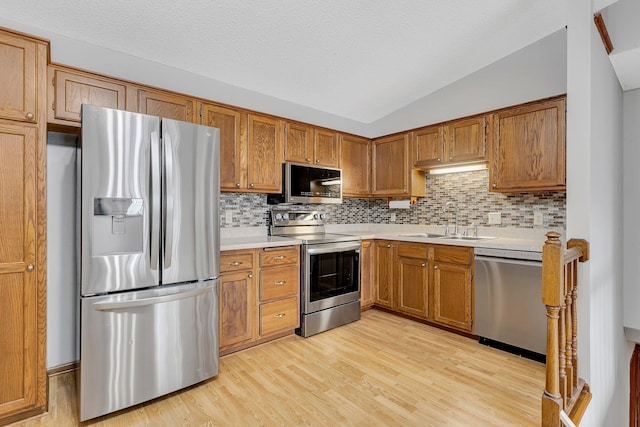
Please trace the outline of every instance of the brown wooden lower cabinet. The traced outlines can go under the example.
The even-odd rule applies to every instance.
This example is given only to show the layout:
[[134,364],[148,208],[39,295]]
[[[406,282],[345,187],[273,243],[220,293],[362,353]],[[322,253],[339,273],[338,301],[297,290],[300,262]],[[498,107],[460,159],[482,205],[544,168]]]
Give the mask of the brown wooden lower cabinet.
[[361,308],[363,309],[371,307],[374,303],[374,280],[372,264],[373,265],[373,240],[362,240],[362,246],[360,258],[361,262]]
[[220,259],[221,276],[220,281],[220,355],[226,354],[291,333],[299,326],[299,272],[300,268],[299,257],[299,246],[228,251],[222,251]]
[[472,318],[473,296],[472,292],[473,262],[473,248],[384,240],[374,240],[371,245],[373,249],[372,266],[363,265],[363,275],[368,274],[365,268],[369,268],[374,276],[374,306],[383,307],[418,318],[436,323],[468,333],[473,333]]

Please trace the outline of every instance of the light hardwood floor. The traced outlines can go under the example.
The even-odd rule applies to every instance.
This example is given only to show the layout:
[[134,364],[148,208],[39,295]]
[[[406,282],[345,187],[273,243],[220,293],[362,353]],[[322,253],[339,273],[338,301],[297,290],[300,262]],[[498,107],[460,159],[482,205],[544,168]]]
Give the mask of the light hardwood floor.
[[[541,396],[544,384],[544,365],[480,345],[476,341],[377,310],[363,312],[362,320],[306,339],[295,336],[285,338],[221,358],[219,377],[189,389],[89,422],[84,425],[109,426],[165,425],[170,426],[242,426],[265,425],[296,426],[393,426],[539,426]],[[50,384],[50,413],[15,425],[78,426],[76,392],[73,374],[66,374],[53,378]]]

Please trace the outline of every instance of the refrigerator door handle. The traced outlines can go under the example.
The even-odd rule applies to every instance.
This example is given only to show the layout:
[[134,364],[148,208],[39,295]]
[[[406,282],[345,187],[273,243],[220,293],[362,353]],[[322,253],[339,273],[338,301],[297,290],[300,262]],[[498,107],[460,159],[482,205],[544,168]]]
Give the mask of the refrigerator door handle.
[[150,263],[151,269],[156,270],[159,268],[160,223],[161,211],[160,189],[161,185],[159,135],[157,131],[151,133],[151,183],[152,187],[151,198],[151,233],[150,240],[151,244],[150,253]]
[[212,291],[216,284],[206,287],[173,294],[154,297],[137,299],[128,301],[102,302],[93,303],[92,306],[95,310],[102,311],[111,311],[146,306],[194,297],[205,294]]
[[163,269],[171,267],[173,245],[174,198],[173,193],[175,191],[174,184],[174,164],[172,143],[170,134],[168,132],[163,135],[164,141],[165,175],[164,197],[166,213],[164,220],[164,260]]

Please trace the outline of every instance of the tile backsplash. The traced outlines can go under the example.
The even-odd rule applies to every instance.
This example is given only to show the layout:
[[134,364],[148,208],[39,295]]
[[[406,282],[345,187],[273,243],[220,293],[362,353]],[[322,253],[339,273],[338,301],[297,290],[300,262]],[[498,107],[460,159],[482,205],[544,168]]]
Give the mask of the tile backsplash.
[[[326,213],[330,224],[390,223],[391,214],[395,212],[395,223],[402,224],[442,225],[454,222],[454,206],[457,206],[460,226],[474,224],[484,226],[488,226],[488,213],[501,213],[501,225],[489,225],[493,227],[552,228],[565,229],[566,207],[566,194],[562,192],[505,194],[489,192],[488,170],[470,172],[439,175],[426,174],[426,197],[417,199],[417,203],[408,209],[389,209],[387,199],[363,199],[345,198],[340,205],[308,205],[307,207]],[[267,226],[269,206],[266,202],[266,194],[222,193],[220,206],[221,226],[228,227]],[[543,226],[534,226],[534,212],[541,212],[543,219]],[[450,201],[454,203],[443,212],[444,204]],[[227,224],[228,215],[233,220]]]

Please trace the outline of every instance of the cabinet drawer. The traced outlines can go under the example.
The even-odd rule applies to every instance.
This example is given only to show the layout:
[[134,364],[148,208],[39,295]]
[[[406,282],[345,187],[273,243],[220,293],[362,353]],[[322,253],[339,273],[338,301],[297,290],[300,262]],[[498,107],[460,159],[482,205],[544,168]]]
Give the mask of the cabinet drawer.
[[272,333],[293,329],[299,326],[298,301],[297,296],[263,304],[260,307],[260,336],[268,335]]
[[444,246],[435,246],[434,249],[434,260],[438,262],[444,262],[449,263],[470,265],[472,263],[473,255],[473,249],[464,247]]
[[284,297],[297,295],[299,288],[299,269],[296,265],[288,267],[276,268],[261,271],[260,276],[260,297],[261,301],[265,301]]
[[398,256],[403,257],[422,259],[427,260],[427,244],[412,243],[408,243],[400,242],[397,244]]
[[221,273],[243,270],[253,269],[253,252],[249,251],[230,251],[228,252],[221,252],[220,257],[220,269]]
[[288,246],[290,247],[262,249],[260,252],[260,267],[286,265],[297,264],[299,255],[299,246]]

